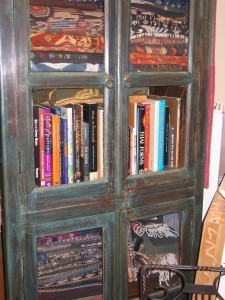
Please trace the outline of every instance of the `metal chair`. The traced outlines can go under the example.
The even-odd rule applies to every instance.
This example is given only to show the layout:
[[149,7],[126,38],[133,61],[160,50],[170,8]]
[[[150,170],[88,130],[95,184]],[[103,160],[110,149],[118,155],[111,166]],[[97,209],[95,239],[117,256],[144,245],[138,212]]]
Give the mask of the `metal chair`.
[[[140,277],[140,284],[141,300],[150,300],[161,299],[165,300],[170,299],[170,300],[187,299],[205,299],[215,299],[224,300],[224,298],[219,294],[218,289],[218,284],[221,277],[225,275],[225,268],[193,266],[171,265],[153,265],[149,264],[141,266]],[[212,285],[198,284],[190,283],[191,277],[193,282],[193,280],[196,271],[205,272],[210,272],[211,275],[214,275]],[[167,274],[167,282],[162,282],[162,278],[159,277],[163,274]]]

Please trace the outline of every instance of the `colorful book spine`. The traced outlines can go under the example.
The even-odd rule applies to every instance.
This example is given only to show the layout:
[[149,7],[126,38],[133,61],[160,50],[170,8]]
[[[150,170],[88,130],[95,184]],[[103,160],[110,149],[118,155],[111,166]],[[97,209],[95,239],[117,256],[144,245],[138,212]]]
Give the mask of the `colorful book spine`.
[[75,166],[76,178],[76,182],[80,182],[81,180],[81,142],[81,138],[82,120],[82,105],[78,104],[76,104],[74,105],[75,111],[75,120],[76,126],[75,130],[76,134],[76,138],[75,143],[76,143],[75,152],[75,159],[76,163]]
[[52,181],[53,185],[60,185],[60,116],[59,116],[52,114]]
[[130,127],[130,175],[135,175],[136,173],[137,158],[136,157],[136,144],[137,146],[136,139],[137,137],[136,132],[136,128]]
[[61,160],[62,174],[62,178],[61,183],[63,184],[67,184],[68,182],[68,131],[67,110],[65,107],[61,107],[61,111],[62,125],[61,130],[62,128],[61,141],[61,148],[63,155],[61,156],[62,162]]
[[45,145],[44,128],[44,113],[50,111],[47,109],[41,108],[39,112],[39,136],[40,150],[39,157],[40,175],[40,186],[45,186]]
[[137,102],[129,102],[129,119],[130,137],[130,175],[135,175],[136,173],[137,167],[137,156],[136,158],[137,150]]
[[147,104],[143,103],[144,106],[145,104],[145,119],[144,123],[145,131],[144,151],[144,172],[147,173],[148,173],[149,169],[149,165],[150,147],[150,104]]
[[173,126],[169,126],[169,135],[168,152],[168,169],[172,169],[175,168],[175,127]]
[[90,181],[89,164],[89,124],[85,122],[84,123],[84,166],[83,171],[84,181]]
[[97,108],[97,165],[98,179],[99,179],[103,178],[104,174],[104,133],[104,110],[103,105],[98,105]]
[[164,153],[165,135],[165,111],[166,101],[164,100],[159,100],[159,123],[158,128],[159,126],[158,135],[158,171],[160,171],[164,170]]
[[51,186],[52,184],[52,120],[50,110],[50,108],[47,113],[45,110],[44,117],[44,170],[45,186]]
[[144,172],[144,152],[145,134],[144,120],[145,114],[145,106],[141,105],[138,105],[137,108],[137,155],[136,153],[137,159],[137,174],[143,174]]
[[41,185],[40,176],[40,139],[39,135],[40,119],[40,107],[35,105],[34,107],[33,105],[33,136],[34,154],[34,175],[35,185],[39,186]]
[[150,129],[150,164],[149,169],[151,172],[155,172],[158,171],[158,141],[159,121],[159,102],[155,100],[150,100],[151,106],[151,112],[150,116],[151,120]]
[[74,183],[74,168],[73,164],[74,160],[73,157],[74,153],[73,146],[73,111],[72,107],[66,107],[67,111],[67,134],[68,152],[68,183]]
[[164,147],[164,168],[167,169],[168,165],[168,149],[169,133],[169,122],[170,114],[170,110],[168,106],[166,106],[165,111],[165,130]]
[[74,182],[76,182],[77,181],[76,176],[76,109],[74,105],[72,106],[73,112],[73,172]]
[[90,181],[98,179],[97,178],[97,105],[96,103],[92,103],[88,104],[87,103],[83,104],[83,120],[89,124],[89,163]]

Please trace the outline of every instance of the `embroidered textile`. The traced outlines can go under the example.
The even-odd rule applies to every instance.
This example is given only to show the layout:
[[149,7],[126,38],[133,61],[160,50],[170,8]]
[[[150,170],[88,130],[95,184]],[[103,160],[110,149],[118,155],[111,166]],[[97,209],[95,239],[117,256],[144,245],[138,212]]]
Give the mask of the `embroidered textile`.
[[55,0],[49,0],[43,1],[31,0],[30,5],[30,46],[31,70],[45,72],[80,72],[84,71],[97,72],[103,70],[104,32],[104,8],[103,1],[84,1],[77,3],[81,1]]
[[[143,264],[147,264],[151,263],[156,264],[178,264],[179,258],[179,233],[172,228],[167,224],[160,221],[156,221],[149,219],[151,220],[142,220],[130,222],[128,228],[128,281],[130,282],[138,280],[137,274],[140,268]],[[163,271],[160,275],[160,280],[161,282],[165,281],[167,283],[168,279]]]
[[92,286],[94,296],[97,292],[99,295],[99,288],[102,289],[102,240],[101,229],[89,229],[91,230],[86,230],[38,238],[37,241],[37,258],[38,280],[38,288],[39,292],[59,291],[66,290],[73,288],[85,289],[85,286]]
[[130,34],[130,55],[131,71],[144,71],[148,72],[161,71],[187,71],[188,40],[188,33],[189,27],[187,14],[188,12],[188,0],[166,1],[162,0],[132,0],[130,17],[131,21]]

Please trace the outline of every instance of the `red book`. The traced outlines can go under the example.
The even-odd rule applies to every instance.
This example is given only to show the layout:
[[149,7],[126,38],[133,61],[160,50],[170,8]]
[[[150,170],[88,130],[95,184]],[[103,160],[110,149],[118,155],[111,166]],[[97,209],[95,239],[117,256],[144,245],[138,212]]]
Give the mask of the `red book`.
[[143,103],[145,106],[145,120],[144,124],[145,130],[144,150],[144,173],[147,173],[149,170],[149,163],[150,145],[150,104],[147,104]]
[[51,186],[52,184],[52,120],[51,116],[50,109],[49,110],[44,112],[44,172],[45,186]]

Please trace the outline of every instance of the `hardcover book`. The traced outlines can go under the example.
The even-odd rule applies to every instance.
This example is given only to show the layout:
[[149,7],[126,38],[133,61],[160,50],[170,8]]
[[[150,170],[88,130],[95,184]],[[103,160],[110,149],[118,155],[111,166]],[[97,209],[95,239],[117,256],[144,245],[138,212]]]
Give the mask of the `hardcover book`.
[[129,119],[130,137],[130,175],[135,175],[137,171],[137,156],[136,158],[137,152],[137,102],[129,102]]
[[87,103],[83,104],[83,121],[89,124],[89,163],[90,181],[98,179],[97,178],[97,105],[96,103],[92,103],[88,104]]
[[102,179],[104,175],[104,110],[103,105],[98,105],[97,108],[97,165],[98,179]]
[[84,123],[84,167],[83,171],[84,181],[90,181],[89,166],[89,124],[85,122]]
[[53,185],[60,185],[60,116],[59,116],[52,114],[52,181]]
[[52,119],[50,111],[50,109],[49,108],[47,112],[45,109],[44,116],[44,174],[45,186],[51,186],[52,184]]
[[143,105],[138,105],[137,108],[137,150],[136,158],[137,156],[137,169],[136,173],[139,174],[143,174],[144,172],[144,154],[145,136],[145,129],[144,125],[145,119],[144,121],[145,115],[145,106]]

